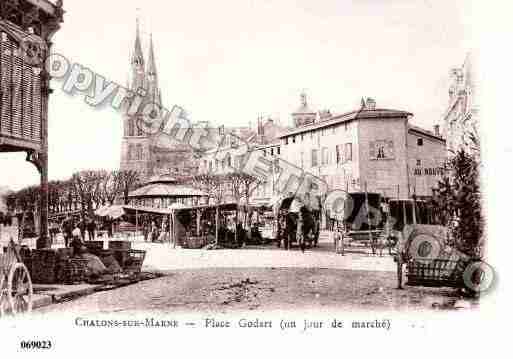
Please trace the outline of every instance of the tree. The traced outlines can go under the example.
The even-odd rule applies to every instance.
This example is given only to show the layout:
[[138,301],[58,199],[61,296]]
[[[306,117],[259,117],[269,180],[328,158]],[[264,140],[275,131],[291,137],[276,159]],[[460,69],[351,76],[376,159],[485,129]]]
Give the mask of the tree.
[[472,152],[464,148],[459,149],[445,164],[446,175],[439,184],[439,188],[434,197],[434,203],[442,223],[449,227],[450,235],[449,243],[462,252],[472,257],[481,257],[484,243],[483,233],[484,221],[481,204],[481,195],[479,175],[479,144],[476,136],[469,136],[474,144]]
[[122,170],[120,171],[116,171],[113,176],[114,186],[111,193],[121,193],[123,196],[123,202],[125,205],[128,204],[128,196],[131,191],[137,188],[141,181],[141,176],[139,172],[134,170]]
[[95,202],[98,198],[98,193],[100,190],[100,185],[102,178],[103,171],[88,170],[84,170],[79,172],[74,173],[72,177],[72,181],[74,188],[80,199],[81,205],[82,214],[84,215],[86,212],[90,215],[92,215]]
[[232,195],[235,199],[237,203],[242,204],[240,202],[243,197],[244,199],[245,210],[244,212],[245,216],[244,217],[243,225],[247,228],[248,224],[248,216],[249,200],[253,192],[257,187],[259,183],[259,179],[256,177],[246,173],[242,172],[234,172],[226,175],[226,180],[230,185]]
[[225,193],[225,181],[226,179],[224,175],[210,174],[203,174],[192,177],[191,182],[193,187],[197,188],[207,193],[209,200],[214,199],[214,204],[222,204]]

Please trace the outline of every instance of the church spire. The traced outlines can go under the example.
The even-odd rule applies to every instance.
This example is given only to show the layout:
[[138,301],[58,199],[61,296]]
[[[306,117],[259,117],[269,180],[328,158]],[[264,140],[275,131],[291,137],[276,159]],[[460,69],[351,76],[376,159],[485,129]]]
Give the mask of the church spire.
[[147,69],[148,75],[153,76],[156,78],[157,74],[155,59],[153,41],[152,34],[150,34],[150,44],[148,60],[148,67]]
[[131,68],[131,89],[135,91],[142,88],[145,88],[145,63],[142,48],[140,36],[139,17],[136,20],[136,32],[134,48],[131,52],[130,58]]
[[132,65],[135,66],[139,65],[140,66],[144,67],[144,59],[143,55],[141,42],[140,37],[139,18],[137,18],[136,21],[136,35],[134,51],[132,55]]
[[161,105],[161,96],[160,89],[158,83],[157,69],[154,50],[153,39],[150,33],[150,45],[149,50],[147,71],[148,85],[148,90],[153,102]]

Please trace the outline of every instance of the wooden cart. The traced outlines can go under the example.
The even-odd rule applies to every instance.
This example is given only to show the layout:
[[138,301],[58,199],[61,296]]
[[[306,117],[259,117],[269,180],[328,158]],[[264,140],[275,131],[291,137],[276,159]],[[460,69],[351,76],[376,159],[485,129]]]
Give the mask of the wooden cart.
[[4,250],[4,253],[0,253],[0,317],[10,314],[15,315],[27,312],[31,312],[32,308],[33,290],[32,281],[27,267],[23,264],[18,250],[12,239],[9,244]]

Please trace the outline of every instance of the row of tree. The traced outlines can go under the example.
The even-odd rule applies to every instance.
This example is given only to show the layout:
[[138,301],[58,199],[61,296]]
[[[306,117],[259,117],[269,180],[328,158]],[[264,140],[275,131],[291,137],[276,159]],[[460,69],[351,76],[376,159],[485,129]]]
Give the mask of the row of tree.
[[[141,176],[137,171],[129,170],[118,171],[96,170],[84,170],[74,173],[68,180],[62,180],[50,181],[48,185],[48,204],[50,213],[59,213],[79,210],[83,213],[91,213],[100,206],[113,204],[117,201],[127,204],[129,192],[136,188],[141,183]],[[7,194],[5,200],[8,208],[12,211],[18,212],[35,211],[39,200],[39,186],[29,186],[18,191]]]

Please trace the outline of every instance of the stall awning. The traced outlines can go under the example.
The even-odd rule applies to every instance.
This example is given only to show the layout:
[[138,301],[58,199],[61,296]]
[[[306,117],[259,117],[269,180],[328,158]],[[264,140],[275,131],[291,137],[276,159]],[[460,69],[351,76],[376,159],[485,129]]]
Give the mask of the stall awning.
[[169,183],[150,183],[129,193],[128,198],[137,198],[160,197],[199,197],[208,196],[205,192],[189,186]]
[[95,214],[100,217],[110,217],[114,219],[119,218],[126,214],[132,214],[137,212],[142,213],[148,213],[155,214],[168,215],[172,213],[172,209],[163,209],[148,207],[142,207],[126,205],[114,205],[110,206],[105,206],[100,208],[96,210]]

